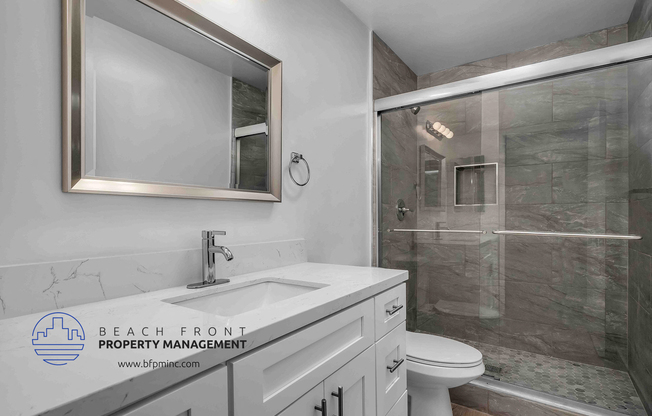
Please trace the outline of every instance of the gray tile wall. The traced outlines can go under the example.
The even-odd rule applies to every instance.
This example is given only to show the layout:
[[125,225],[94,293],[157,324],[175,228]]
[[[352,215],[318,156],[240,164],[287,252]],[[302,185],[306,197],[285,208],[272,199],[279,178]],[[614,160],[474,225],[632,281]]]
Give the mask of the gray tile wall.
[[[417,276],[416,250],[414,236],[409,233],[389,233],[385,231],[390,228],[416,228],[416,212],[409,212],[403,221],[398,221],[396,214],[396,203],[399,198],[404,200],[407,207],[412,209],[416,206],[417,144],[415,130],[417,118],[408,110],[404,110],[385,114],[382,121],[381,134],[381,145],[382,157],[380,186],[382,207],[379,229],[379,241],[383,254],[379,262],[381,267],[409,270],[408,289],[408,329],[414,329],[416,318],[416,298]],[[416,90],[416,75],[377,35],[373,33],[373,95],[375,99]]]
[[[418,77],[418,89],[426,88],[475,77],[548,60],[562,57],[627,42],[628,28],[627,24],[594,32],[581,36],[533,48],[527,50],[499,56],[424,75]],[[648,14],[652,13],[650,6],[645,10]],[[648,37],[650,30],[648,23],[647,28]],[[632,30],[630,27],[630,36]]]
[[[629,242],[629,270],[627,303],[628,307],[628,363],[629,371],[649,414],[652,414],[652,304],[651,300],[652,286],[652,143],[652,61],[644,61],[630,64],[628,81],[629,91],[629,166],[629,233],[643,235],[642,241]],[[629,36],[632,41],[651,36],[652,0],[638,0],[629,21]]]

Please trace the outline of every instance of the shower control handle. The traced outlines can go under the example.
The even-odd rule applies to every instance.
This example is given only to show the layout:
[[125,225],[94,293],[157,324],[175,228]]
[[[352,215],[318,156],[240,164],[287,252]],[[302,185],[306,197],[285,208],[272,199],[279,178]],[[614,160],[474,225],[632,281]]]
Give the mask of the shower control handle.
[[410,209],[405,207],[399,207],[398,210],[399,211],[403,213],[408,212],[410,212]]

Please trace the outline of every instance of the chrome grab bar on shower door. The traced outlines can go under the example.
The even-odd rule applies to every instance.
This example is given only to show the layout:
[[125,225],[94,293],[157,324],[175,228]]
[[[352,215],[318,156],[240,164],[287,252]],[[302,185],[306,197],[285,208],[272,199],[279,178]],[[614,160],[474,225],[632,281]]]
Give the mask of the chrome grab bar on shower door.
[[482,230],[450,230],[446,229],[440,230],[416,229],[388,229],[387,232],[409,232],[432,233],[456,233],[479,234],[486,234],[486,231]]
[[636,235],[627,235],[605,234],[572,233],[554,232],[523,231],[504,230],[494,230],[492,234],[503,235],[513,235],[536,236],[552,237],[575,238],[586,238],[609,239],[632,240],[641,240],[643,237]]

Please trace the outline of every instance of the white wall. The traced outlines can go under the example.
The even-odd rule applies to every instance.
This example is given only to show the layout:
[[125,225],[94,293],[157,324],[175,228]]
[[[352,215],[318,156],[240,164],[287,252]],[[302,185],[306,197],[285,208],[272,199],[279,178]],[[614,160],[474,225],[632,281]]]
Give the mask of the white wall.
[[[95,176],[228,188],[230,183],[231,141],[231,77],[99,18],[86,16],[87,96],[95,99],[86,101],[87,114],[94,114],[92,127],[87,120],[87,142],[92,140],[96,155],[93,167]],[[90,129],[94,129],[92,136],[88,135]]]
[[97,195],[65,194],[61,192],[60,73],[60,1],[2,0],[0,4],[0,35],[2,59],[0,65],[0,133],[0,265],[198,247],[201,229],[224,229],[230,234],[223,239],[226,244],[305,237],[310,261],[365,265],[370,264],[370,157],[368,129],[369,115],[369,31],[338,0],[215,1],[186,0],[192,5],[224,27],[283,61],[283,167],[288,165],[290,151],[302,152],[311,164],[313,178],[306,188],[295,187],[284,170],[283,203],[231,202]]

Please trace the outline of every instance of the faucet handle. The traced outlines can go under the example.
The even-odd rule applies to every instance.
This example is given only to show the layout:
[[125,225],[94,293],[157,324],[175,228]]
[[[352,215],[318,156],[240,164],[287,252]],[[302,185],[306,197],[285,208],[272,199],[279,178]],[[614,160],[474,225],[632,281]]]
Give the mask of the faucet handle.
[[219,235],[226,235],[226,231],[209,231],[206,230],[202,231],[202,238],[205,239],[212,239],[214,236]]

